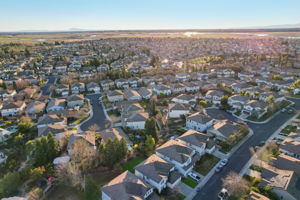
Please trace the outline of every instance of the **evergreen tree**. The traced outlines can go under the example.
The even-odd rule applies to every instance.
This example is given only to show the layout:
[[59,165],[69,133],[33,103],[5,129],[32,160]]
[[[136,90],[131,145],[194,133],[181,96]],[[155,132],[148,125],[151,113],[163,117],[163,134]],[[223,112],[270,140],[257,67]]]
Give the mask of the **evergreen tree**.
[[147,134],[146,138],[143,148],[144,149],[142,149],[144,153],[148,156],[149,156],[154,153],[153,152],[155,149],[155,139],[152,137],[148,135]]
[[156,120],[152,117],[151,117],[147,119],[145,125],[145,129],[146,135],[150,135],[151,136],[157,141],[159,137],[159,133],[157,129],[156,122]]

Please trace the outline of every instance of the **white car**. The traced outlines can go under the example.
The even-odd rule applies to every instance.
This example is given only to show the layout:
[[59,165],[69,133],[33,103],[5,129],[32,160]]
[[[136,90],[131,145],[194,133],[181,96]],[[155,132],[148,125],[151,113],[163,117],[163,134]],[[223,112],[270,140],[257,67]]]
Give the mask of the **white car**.
[[195,180],[199,182],[201,178],[196,174],[192,172],[191,171],[188,175]]
[[219,200],[227,200],[229,196],[228,192],[225,188],[221,188],[223,189],[219,192],[218,197]]

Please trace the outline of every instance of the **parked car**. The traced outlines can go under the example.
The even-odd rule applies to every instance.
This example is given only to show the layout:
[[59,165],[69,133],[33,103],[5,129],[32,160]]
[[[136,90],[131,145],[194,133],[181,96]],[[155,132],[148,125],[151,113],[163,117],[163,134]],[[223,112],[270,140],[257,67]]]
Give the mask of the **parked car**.
[[282,110],[281,108],[281,113],[287,112],[286,111],[286,109],[284,107]]
[[215,170],[216,173],[218,173],[222,170],[223,166],[219,165],[218,165]]
[[228,192],[225,188],[221,188],[223,189],[219,192],[218,197],[219,200],[227,200],[229,196]]
[[288,109],[288,114],[290,114],[294,113],[294,109]]
[[228,159],[224,159],[220,162],[220,166],[224,166],[227,165],[228,161]]
[[188,175],[195,180],[199,182],[201,178],[196,174],[192,172],[191,171]]

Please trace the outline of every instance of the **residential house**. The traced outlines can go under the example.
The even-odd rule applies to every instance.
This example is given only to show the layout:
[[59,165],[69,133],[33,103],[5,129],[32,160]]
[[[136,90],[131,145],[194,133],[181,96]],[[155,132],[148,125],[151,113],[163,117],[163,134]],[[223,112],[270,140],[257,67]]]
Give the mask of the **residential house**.
[[201,132],[205,131],[213,125],[214,120],[207,115],[202,114],[198,113],[194,113],[186,118],[186,128],[195,130]]
[[86,84],[87,91],[95,93],[100,93],[100,88],[99,84],[98,84],[94,82],[90,82]]
[[148,183],[155,188],[156,188],[160,194],[162,190],[168,186],[168,187],[173,188],[181,181],[181,176],[175,168],[175,165],[168,162],[167,162],[155,154],[153,154],[148,158],[144,161],[135,167],[135,175]]
[[173,94],[184,93],[186,89],[186,86],[185,85],[180,83],[175,83],[177,84],[172,84],[171,86],[171,90]]
[[205,99],[210,102],[211,102],[216,105],[220,105],[222,97],[224,96],[224,92],[217,90],[211,90],[207,91],[207,92],[205,96]]
[[28,104],[25,111],[26,115],[33,115],[40,114],[44,112],[46,107],[46,103],[39,101],[35,101],[28,103]]
[[171,118],[179,118],[188,114],[189,114],[190,110],[188,105],[177,103],[173,103],[175,104],[169,104],[168,113],[168,117]]
[[237,133],[241,130],[241,127],[239,125],[235,125],[227,120],[223,120],[223,121],[218,122],[214,124],[211,128],[207,130],[207,134],[211,136],[215,136],[218,139],[223,141],[224,140],[225,140],[232,135],[236,134]]
[[142,81],[138,78],[136,77],[132,77],[128,79],[128,82],[131,88],[137,88],[138,86],[141,82]]
[[269,96],[273,96],[274,98],[274,102],[281,102],[287,99],[285,97],[285,96],[277,94],[279,93],[270,92],[267,92],[259,94],[259,100],[269,103],[268,100]]
[[120,200],[118,199],[126,200],[130,200],[134,199],[145,200],[150,199],[154,195],[153,188],[151,187],[146,183],[135,175],[128,171],[126,171],[121,174],[102,187],[101,190],[102,193],[101,198],[103,200]]
[[44,115],[38,119],[37,126],[38,129],[44,127],[51,125],[55,125],[59,124],[60,125],[64,125],[62,126],[66,125],[66,119],[65,117],[61,117],[55,114],[46,114]]
[[25,102],[23,101],[18,101],[14,102],[7,102],[3,103],[3,105],[1,109],[1,114],[3,117],[12,116],[16,116],[21,115],[24,110],[26,106]]
[[138,103],[134,103],[132,104],[126,104],[122,106],[121,105],[121,109],[122,115],[128,115],[134,113],[144,112],[144,108]]
[[213,152],[216,148],[215,142],[211,139],[209,135],[193,130],[190,129],[184,133],[175,140],[177,140],[184,143],[186,145],[191,147],[196,150],[199,154],[201,156],[205,154],[206,153],[213,153]]
[[181,94],[176,97],[172,98],[171,102],[172,101],[176,103],[189,104],[194,103],[196,102],[196,98],[194,96],[185,94]]
[[40,128],[38,128],[38,136],[47,136],[48,133],[52,133],[58,141],[60,141],[65,138],[65,136],[69,135],[69,132],[66,126],[61,124],[54,124],[50,125],[44,126]]
[[112,102],[123,101],[124,99],[124,93],[120,90],[114,90],[112,91],[108,91],[107,94],[108,101]]
[[103,91],[107,91],[113,88],[114,88],[114,82],[111,80],[103,80],[99,82],[101,83],[100,84],[101,86]]
[[47,112],[53,111],[64,110],[66,107],[66,101],[65,99],[61,99],[55,98],[56,99],[51,99],[47,106],[46,111],[47,109]]
[[81,107],[84,105],[84,96],[82,95],[70,95],[72,96],[68,96],[67,99],[67,107],[70,108]]
[[263,188],[267,186],[271,188],[273,192],[277,194],[280,199],[289,200],[297,200],[300,195],[300,190],[298,186],[298,184],[300,180],[299,176],[293,171],[276,169],[270,166],[264,166],[262,171],[261,174],[261,181],[259,185],[259,186]]
[[123,78],[115,80],[115,84],[117,88],[123,88],[124,89],[129,88],[129,83],[127,79],[124,79]]
[[287,155],[291,156],[300,160],[300,139],[298,138],[295,139],[290,137],[286,137],[282,142],[279,147],[279,151]]
[[255,115],[258,118],[262,117],[266,112],[267,114],[268,108],[268,104],[262,101],[255,100],[251,100],[246,104],[245,104],[242,112],[247,115],[251,116]]
[[187,176],[189,172],[191,172],[194,166],[195,162],[197,162],[200,158],[199,154],[191,147],[184,144],[184,143],[174,140],[170,140],[165,143],[156,149],[156,155],[157,155],[168,162],[169,162],[175,165],[175,167],[182,175],[186,177]]
[[122,120],[123,121],[126,123],[124,125],[129,128],[135,130],[141,130],[145,129],[145,125],[146,121],[149,117],[149,114],[145,112],[141,112],[137,113],[133,113],[129,115],[129,116]]
[[55,91],[56,93],[61,95],[64,96],[70,95],[69,94],[69,86],[65,84],[60,84],[56,86]]
[[153,87],[153,91],[158,95],[170,95],[172,92],[170,87],[165,85],[158,85]]
[[4,101],[6,101],[13,98],[16,94],[16,90],[11,90],[7,89],[5,90],[0,90],[0,98]]
[[184,83],[185,87],[187,92],[193,92],[193,93],[201,91],[200,90],[200,85],[195,82],[186,82],[188,83]]
[[143,88],[139,88],[137,91],[143,99],[150,99],[152,95],[152,90],[148,88],[142,87]]
[[84,83],[76,82],[77,83],[73,83],[71,86],[71,90],[72,94],[78,94],[85,91],[85,85]]
[[232,95],[234,96],[230,96],[228,99],[228,104],[233,108],[237,110],[242,110],[244,106],[245,105],[251,100],[248,97],[240,95]]
[[142,98],[139,93],[135,90],[131,89],[126,89],[124,92],[124,94],[125,98],[129,101],[138,101],[142,99]]

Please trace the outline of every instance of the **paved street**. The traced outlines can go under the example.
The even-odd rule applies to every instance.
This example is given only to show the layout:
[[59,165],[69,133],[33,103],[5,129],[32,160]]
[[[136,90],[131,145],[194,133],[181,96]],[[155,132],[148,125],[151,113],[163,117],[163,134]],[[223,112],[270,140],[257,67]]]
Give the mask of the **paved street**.
[[57,78],[53,76],[49,76],[48,78],[47,76],[48,81],[47,84],[46,84],[40,88],[42,92],[43,95],[50,95],[51,91],[50,90],[51,85],[53,85],[56,79]]
[[[265,124],[259,124],[247,123],[254,132],[253,136],[248,139],[229,159],[228,165],[218,174],[214,174],[204,187],[202,187],[200,192],[193,198],[196,200],[212,200],[217,199],[217,193],[221,190],[222,184],[222,178],[226,176],[230,171],[233,171],[239,173],[247,162],[251,157],[250,147],[258,145],[261,141],[265,141],[283,124],[293,116],[293,115],[285,113],[280,113],[267,123]],[[300,100],[290,99],[296,103],[296,109],[299,110],[300,108]],[[211,113],[215,114],[215,111],[211,111]],[[210,113],[208,110],[208,114]]]
[[98,94],[92,94],[86,96],[90,101],[93,110],[93,114],[92,118],[91,118],[80,126],[81,130],[83,131],[87,131],[91,125],[97,124],[99,126],[100,130],[102,130],[110,127],[111,123],[106,117],[104,113],[103,106],[100,104],[98,98],[99,100],[100,95]]

